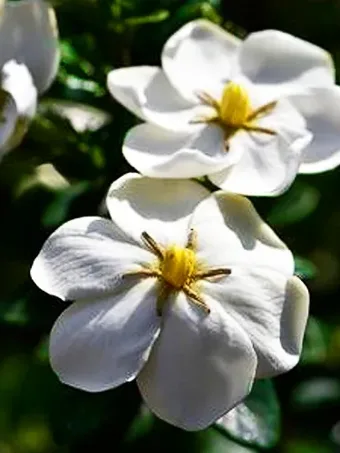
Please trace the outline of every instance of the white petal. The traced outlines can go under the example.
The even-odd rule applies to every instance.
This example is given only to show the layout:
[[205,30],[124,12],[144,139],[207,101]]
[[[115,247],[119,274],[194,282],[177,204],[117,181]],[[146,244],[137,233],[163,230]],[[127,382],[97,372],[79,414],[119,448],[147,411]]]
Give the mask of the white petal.
[[234,36],[208,21],[204,20],[196,20],[185,25],[169,38],[163,49],[162,58],[162,65],[165,72],[172,84],[188,99],[195,100],[197,91],[205,91],[213,93],[216,87],[230,78],[232,66],[236,64],[237,51],[240,47],[241,41]]
[[35,283],[45,292],[65,300],[72,300],[82,298],[93,297],[110,292],[122,283],[122,276],[130,270],[134,270],[151,261],[154,257],[150,252],[142,249],[128,238],[109,220],[93,217],[86,217],[72,220],[59,227],[47,240],[43,246],[31,269],[31,276]]
[[289,92],[295,91],[301,86],[322,86],[333,85],[335,78],[334,66],[330,54],[324,50],[308,42],[295,37],[286,33],[274,30],[266,30],[250,34],[241,46],[239,54],[239,63],[242,73],[254,83],[268,86],[269,89],[275,90],[277,95]]
[[261,378],[280,374],[289,370],[297,364],[302,348],[302,342],[308,315],[309,298],[307,289],[297,277],[288,278],[278,272],[253,265],[231,266],[231,273],[228,277],[213,281],[204,280],[201,284],[201,289],[207,303],[209,304],[209,296],[214,300],[222,304],[228,313],[248,334],[252,341],[258,360],[257,377]]
[[210,297],[224,306],[226,311],[234,318],[251,337],[258,356],[259,364],[257,372],[259,376],[273,375],[286,371],[294,366],[298,360],[308,312],[308,292],[301,282],[293,276],[294,262],[292,254],[269,227],[260,218],[249,200],[241,196],[217,192],[205,200],[198,206],[193,214],[191,226],[197,233],[197,258],[207,268],[226,268],[231,270],[231,274],[224,277],[201,281],[200,288],[208,305]]
[[1,71],[0,77],[1,83],[1,88],[9,94],[12,100],[7,106],[8,107],[13,100],[16,104],[15,111],[10,107],[6,114],[4,111],[4,118],[8,118],[5,122],[9,127],[7,131],[6,141],[1,145],[2,153],[6,153],[20,144],[27,131],[30,122],[35,114],[37,106],[37,91],[35,87],[30,73],[24,64],[18,64],[16,61],[12,60],[5,63]]
[[298,173],[317,173],[333,169],[340,164],[340,87],[336,86],[327,88],[318,88],[310,89],[302,94],[290,97],[290,100],[305,118],[307,123],[307,127],[313,135],[312,141],[304,154],[303,161]]
[[196,182],[188,180],[164,180],[147,178],[131,172],[121,177],[111,185],[107,199],[107,206],[114,223],[118,225],[125,233],[137,241],[141,241],[141,234],[145,231],[161,244],[165,245],[169,243],[185,244],[187,240],[189,218],[193,210],[209,193],[203,186]]
[[151,352],[150,358],[138,377],[137,381],[143,397],[148,406],[157,416],[174,425],[187,430],[195,430],[204,429],[246,397],[252,386],[256,363],[255,354],[246,332],[217,304],[211,304],[211,313],[208,315],[187,301],[181,292],[175,300],[169,300],[168,310],[163,315],[163,325],[161,333]]
[[221,170],[237,162],[242,152],[241,147],[237,147],[231,152],[226,152],[224,141],[224,135],[222,129],[213,125],[204,126],[197,129],[193,128],[193,132],[183,133],[172,132],[150,124],[144,123],[131,129],[126,136],[123,146],[123,153],[128,162],[141,173],[149,177],[166,178],[185,178],[198,177]]
[[18,64],[15,60],[7,61],[2,69],[1,73],[2,77],[1,81],[1,85],[3,89],[11,94],[16,103],[19,115],[24,118],[31,119],[35,115],[37,104],[37,91],[35,87],[30,73],[24,64]]
[[287,190],[295,178],[302,160],[302,155],[312,137],[310,133],[306,128],[304,118],[285,100],[280,100],[273,111],[259,120],[256,125],[276,131],[275,136],[259,132],[250,132],[242,131],[237,133],[230,141],[230,151],[237,153],[234,148],[241,148],[243,152],[239,161],[232,167],[214,174],[209,175],[210,180],[219,187],[227,191],[255,196],[271,196],[278,195]]
[[110,296],[100,299],[77,301],[64,311],[53,326],[50,342],[50,355],[51,365],[61,381],[69,385],[91,392],[103,391],[120,385],[125,382],[134,379],[148,358],[152,346],[159,333],[160,319],[156,313],[155,283],[150,279],[123,289]]
[[109,73],[107,82],[109,90],[113,97],[133,113],[142,119],[158,124],[165,128],[169,129],[186,130],[188,127],[188,122],[194,117],[193,104],[185,101],[171,85],[161,68],[148,66],[139,66],[114,70]]
[[8,61],[13,59],[26,65],[33,77],[36,86],[40,93],[44,91],[50,86],[57,72],[59,61],[58,34],[55,14],[53,9],[44,0],[23,0],[19,2],[6,2],[3,20],[0,24],[0,67]]
[[18,115],[17,107],[15,101],[11,95],[7,92],[0,89],[0,159],[9,149],[8,144],[15,131]]
[[249,266],[263,269],[264,274],[268,270],[279,272],[283,274],[288,278],[292,276],[294,271],[294,262],[292,254],[274,232],[260,217],[249,200],[244,197],[219,191],[210,196],[198,205],[193,214],[190,225],[197,233],[197,258],[209,268],[218,267],[225,267],[229,268]]

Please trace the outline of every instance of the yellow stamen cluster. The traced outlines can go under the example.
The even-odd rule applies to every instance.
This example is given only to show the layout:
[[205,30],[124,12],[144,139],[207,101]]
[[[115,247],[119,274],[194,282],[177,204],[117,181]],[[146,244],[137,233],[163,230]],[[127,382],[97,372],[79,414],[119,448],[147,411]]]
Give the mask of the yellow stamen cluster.
[[243,87],[237,84],[233,83],[228,83],[225,87],[223,91],[222,98],[218,110],[220,119],[224,124],[239,128],[246,123],[248,118],[251,113],[251,105],[248,93]]
[[214,109],[214,113],[209,116],[198,117],[193,119],[191,123],[212,123],[221,127],[224,130],[226,149],[228,149],[228,141],[237,131],[244,130],[250,132],[254,132],[272,135],[277,134],[274,130],[256,125],[256,123],[259,119],[273,110],[276,105],[275,101],[262,106],[258,109],[252,110],[250,98],[245,88],[238,84],[230,81],[224,88],[220,101],[216,100],[208,94],[204,92],[197,95],[202,104],[206,105]]
[[202,297],[197,284],[197,280],[229,275],[232,271],[227,268],[216,268],[205,270],[198,261],[196,255],[196,243],[197,239],[194,230],[191,230],[186,247],[180,247],[176,245],[171,245],[165,248],[160,245],[146,232],[142,232],[142,239],[147,247],[157,258],[156,263],[150,267],[146,267],[139,270],[130,272],[126,274],[143,278],[157,278],[161,285],[157,301],[157,314],[162,315],[164,305],[169,296],[172,291],[183,291],[193,303],[201,307],[206,313],[210,313],[210,309]]
[[182,288],[191,281],[196,269],[196,257],[194,251],[187,248],[183,248],[173,245],[164,251],[164,257],[161,263],[161,268],[162,276],[167,283],[178,290]]

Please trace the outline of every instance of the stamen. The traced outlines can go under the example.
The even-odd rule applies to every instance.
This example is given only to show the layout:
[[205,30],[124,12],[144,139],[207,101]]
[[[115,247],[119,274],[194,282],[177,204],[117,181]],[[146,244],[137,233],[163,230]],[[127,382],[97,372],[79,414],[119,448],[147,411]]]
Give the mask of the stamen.
[[172,288],[164,283],[160,287],[159,291],[156,304],[156,307],[157,315],[162,317],[164,306],[171,292]]
[[214,109],[215,113],[204,115],[200,115],[194,118],[189,122],[193,124],[211,123],[221,127],[224,132],[224,147],[226,152],[229,151],[229,141],[234,134],[241,130],[249,132],[253,132],[270,135],[276,135],[276,131],[272,129],[256,125],[255,121],[259,119],[263,116],[270,113],[275,107],[278,101],[273,101],[262,106],[252,111],[250,98],[246,90],[243,86],[233,82],[230,82],[225,85],[220,101],[216,100],[212,96],[205,92],[199,92],[196,94],[201,103]]
[[225,152],[228,152],[230,150],[230,146],[228,138],[227,137],[224,141],[224,148]]
[[204,104],[212,107],[218,111],[219,111],[220,107],[219,103],[215,100],[212,96],[205,92],[200,92],[196,93],[197,98]]
[[142,238],[151,251],[157,255],[160,259],[164,259],[164,252],[160,245],[146,232],[142,232]]
[[195,304],[199,306],[200,306],[208,315],[211,311],[209,307],[204,300],[191,286],[187,285],[186,284],[183,288],[184,293],[191,299],[193,300]]
[[202,116],[197,116],[190,120],[189,123],[192,124],[198,124],[209,123],[213,123],[218,121],[218,116],[216,115],[207,116],[201,115]]
[[191,250],[196,251],[197,247],[197,234],[195,230],[191,228],[189,234],[186,248],[190,249]]
[[227,268],[217,268],[200,270],[200,265],[196,258],[197,242],[197,234],[194,229],[190,229],[187,242],[186,247],[180,247],[176,245],[171,245],[164,248],[160,245],[146,232],[142,232],[142,238],[146,245],[158,258],[158,262],[146,266],[139,269],[126,272],[122,277],[156,278],[158,281],[158,294],[156,304],[157,315],[162,316],[164,307],[170,295],[174,291],[183,291],[190,300],[192,302],[201,308],[209,315],[210,309],[208,305],[202,297],[196,284],[197,280],[227,276],[231,274],[231,269]]
[[231,274],[231,269],[227,268],[213,268],[215,269],[206,270],[208,271],[197,272],[194,277],[194,280],[197,280],[209,278],[223,276],[227,276]]
[[123,276],[123,277],[136,276],[142,278],[146,278],[155,277],[159,278],[162,277],[161,271],[157,269],[153,269],[141,268],[143,269],[132,271],[127,271]]
[[232,82],[229,82],[225,87],[223,91],[222,98],[220,104],[219,111],[219,115],[221,120],[224,124],[238,128],[246,121],[248,117],[251,112],[251,108],[250,99],[246,90],[242,86]]
[[267,128],[256,126],[255,126],[248,124],[243,124],[241,128],[250,132],[258,132],[270,135],[276,135],[276,133],[274,130]]
[[173,287],[177,289],[182,289],[185,283],[190,280],[195,271],[196,265],[196,258],[194,252],[188,248],[184,248],[176,246],[171,246],[166,249],[161,267],[162,275],[165,281]]
[[265,105],[260,107],[252,112],[251,113],[247,118],[247,122],[249,122],[255,119],[258,119],[259,116],[262,116],[266,114],[271,112],[275,107],[277,105],[277,101],[273,101],[273,102],[266,104]]

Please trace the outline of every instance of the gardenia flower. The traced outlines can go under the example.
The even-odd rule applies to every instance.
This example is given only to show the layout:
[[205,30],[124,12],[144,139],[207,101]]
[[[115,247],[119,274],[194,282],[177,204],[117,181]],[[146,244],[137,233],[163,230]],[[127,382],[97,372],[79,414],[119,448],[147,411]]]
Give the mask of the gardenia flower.
[[308,311],[308,293],[302,282],[293,275],[294,265],[291,253],[275,234],[260,218],[249,201],[241,196],[219,192],[212,195],[196,182],[188,180],[164,180],[144,178],[137,174],[129,174],[112,183],[106,203],[112,220],[95,217],[85,217],[69,221],[54,232],[47,240],[32,266],[31,275],[35,283],[44,291],[65,300],[75,301],[61,315],[52,329],[49,348],[51,364],[61,381],[71,386],[91,392],[105,391],[136,378],[142,397],[153,412],[166,421],[187,430],[196,430],[205,428],[237,404],[249,393],[255,378],[277,375],[291,369],[298,362]]
[[56,18],[53,9],[42,0],[22,0],[18,2],[6,2],[0,18],[0,115],[1,119],[0,126],[0,158],[8,151],[20,143],[27,129],[29,123],[36,111],[38,93],[42,93],[50,86],[57,72],[59,61],[58,36]]
[[248,195],[278,195],[290,185],[298,172],[317,172],[332,168],[340,163],[340,88],[334,85],[334,68],[329,54],[321,48],[285,33],[273,30],[252,33],[243,41],[205,20],[196,20],[185,25],[165,43],[161,57],[162,67],[142,66],[114,70],[108,74],[108,87],[113,97],[146,122],[131,129],[124,140],[123,153],[131,165],[146,176],[171,178],[208,176],[213,183],[223,189]]

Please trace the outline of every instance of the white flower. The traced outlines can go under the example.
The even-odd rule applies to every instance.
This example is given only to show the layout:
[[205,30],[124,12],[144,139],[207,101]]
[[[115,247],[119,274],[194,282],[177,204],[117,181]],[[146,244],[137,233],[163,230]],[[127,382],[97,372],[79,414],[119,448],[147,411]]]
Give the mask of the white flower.
[[165,43],[161,57],[162,67],[139,66],[114,70],[108,76],[108,87],[112,95],[126,107],[146,122],[131,129],[124,140],[123,152],[129,163],[144,175],[152,177],[195,177],[208,174],[212,182],[223,189],[248,195],[277,195],[284,191],[293,181],[298,171],[315,172],[335,167],[340,161],[340,89],[334,85],[334,68],[329,54],[321,48],[282,32],[270,30],[250,34],[244,42],[206,20],[196,20],[185,25]]
[[57,72],[59,61],[58,36],[55,14],[52,8],[42,0],[23,0],[19,2],[6,2],[3,10],[0,14],[0,130],[0,158],[5,153],[20,143],[27,129],[29,122],[36,112],[38,93],[42,93],[50,86]]
[[170,423],[188,430],[205,428],[241,401],[249,392],[255,377],[272,376],[286,371],[296,365],[299,357],[308,309],[308,293],[302,282],[293,275],[294,265],[291,253],[272,231],[260,218],[249,201],[241,196],[218,192],[212,195],[197,183],[189,180],[169,180],[151,179],[129,173],[112,184],[106,201],[112,220],[90,217],[75,219],[63,225],[50,236],[32,266],[31,277],[43,291],[65,300],[75,300],[61,315],[53,327],[50,342],[50,361],[61,382],[87,391],[96,392],[113,388],[136,378],[143,398],[153,412]]

